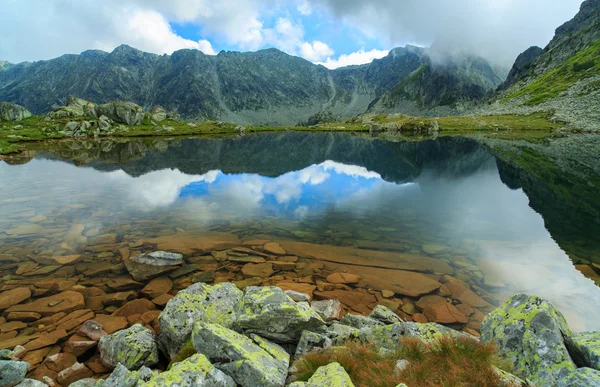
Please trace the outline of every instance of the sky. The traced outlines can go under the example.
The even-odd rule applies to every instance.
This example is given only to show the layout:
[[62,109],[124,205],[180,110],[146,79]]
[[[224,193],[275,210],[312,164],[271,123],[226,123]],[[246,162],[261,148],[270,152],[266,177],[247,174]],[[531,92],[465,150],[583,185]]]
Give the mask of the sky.
[[392,48],[409,44],[424,46],[432,45],[452,51],[466,51],[480,55],[498,64],[511,65],[519,53],[533,45],[545,46],[553,36],[555,28],[572,18],[578,10],[582,0],[274,0],[0,0],[0,60],[12,62],[47,60],[69,53],[76,54],[88,49],[111,51],[120,44],[127,44],[144,51],[167,55],[178,49],[195,48],[213,56],[220,51],[252,51],[273,47],[330,68],[366,63],[386,55]]

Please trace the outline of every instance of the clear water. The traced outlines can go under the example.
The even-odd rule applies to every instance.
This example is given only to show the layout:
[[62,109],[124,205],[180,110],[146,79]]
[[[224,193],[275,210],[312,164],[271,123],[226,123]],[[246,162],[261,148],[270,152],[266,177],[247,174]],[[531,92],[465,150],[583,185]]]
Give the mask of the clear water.
[[422,256],[450,263],[454,270],[454,276],[469,283],[474,291],[497,304],[518,291],[550,299],[563,312],[574,330],[600,330],[600,290],[593,281],[583,276],[546,228],[543,216],[529,206],[530,199],[522,189],[511,189],[503,182],[495,156],[476,143],[466,139],[447,139],[417,143],[405,142],[395,143],[342,135],[289,133],[255,135],[239,139],[192,139],[131,141],[92,143],[73,142],[54,145],[50,152],[39,152],[25,164],[11,165],[0,161],[0,251],[18,256],[71,254],[71,250],[100,258],[101,252],[86,250],[85,242],[74,242],[66,236],[74,225],[84,225],[82,234],[90,240],[97,235],[116,233],[120,244],[133,243],[142,238],[177,234],[183,232],[201,235],[214,231],[233,233],[241,238],[295,240],[317,244],[346,246]]

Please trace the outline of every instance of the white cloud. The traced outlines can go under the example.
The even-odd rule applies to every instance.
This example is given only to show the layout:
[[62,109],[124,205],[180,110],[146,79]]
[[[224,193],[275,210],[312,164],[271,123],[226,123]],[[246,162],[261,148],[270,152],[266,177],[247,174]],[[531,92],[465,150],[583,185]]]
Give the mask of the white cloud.
[[340,55],[337,59],[333,59],[329,57],[324,61],[318,63],[330,69],[335,69],[340,67],[370,63],[375,59],[378,59],[386,56],[390,52],[387,50],[380,50],[374,49],[369,51],[360,50],[356,52],[349,54],[344,54]]
[[367,170],[365,167],[353,165],[349,165],[336,162],[331,160],[328,160],[320,164],[319,164],[325,171],[332,170],[339,174],[344,174],[355,178],[359,177],[367,179],[381,179],[381,175],[375,172]]
[[300,51],[301,55],[305,58],[309,60],[314,62],[318,62],[323,60],[329,57],[335,53],[327,44],[320,41],[314,41],[311,43],[305,42],[301,44]]
[[298,5],[297,8],[298,12],[305,16],[312,14],[312,8],[308,0],[301,0]]

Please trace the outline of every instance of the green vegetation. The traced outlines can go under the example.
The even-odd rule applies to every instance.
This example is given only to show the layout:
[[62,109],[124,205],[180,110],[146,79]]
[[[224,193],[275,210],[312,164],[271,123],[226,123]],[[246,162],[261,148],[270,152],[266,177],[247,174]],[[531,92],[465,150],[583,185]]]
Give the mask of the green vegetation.
[[579,52],[570,58],[558,68],[548,72],[532,83],[512,94],[507,98],[508,100],[520,97],[530,96],[530,98],[524,103],[529,106],[535,106],[545,102],[565,91],[579,81],[600,74],[600,39],[586,49]]
[[[488,343],[479,343],[476,339],[444,337],[438,341],[426,343],[417,338],[403,338],[399,349],[391,353],[381,353],[375,344],[364,344],[349,342],[342,347],[334,347],[318,352],[312,352],[295,361],[296,372],[295,376],[301,381],[307,381],[319,367],[335,362],[341,363],[356,386],[388,387],[403,383],[409,386],[508,386],[493,367],[502,365],[496,354],[496,347]],[[400,358],[409,361],[408,367],[401,371],[396,370],[396,363]]]

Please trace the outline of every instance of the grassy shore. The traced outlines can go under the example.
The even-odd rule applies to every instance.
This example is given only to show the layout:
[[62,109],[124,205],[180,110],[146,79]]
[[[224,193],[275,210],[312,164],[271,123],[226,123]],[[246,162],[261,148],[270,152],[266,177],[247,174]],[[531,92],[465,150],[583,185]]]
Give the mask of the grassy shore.
[[[434,131],[436,135],[458,135],[476,133],[494,133],[498,136],[526,138],[546,137],[564,126],[560,123],[552,122],[546,113],[538,113],[527,116],[507,115],[487,116],[456,116],[436,118],[415,117],[396,114],[384,114],[358,117],[341,122],[322,124],[309,127],[287,126],[245,126],[245,133],[284,131],[288,130],[326,132],[369,132],[372,125],[380,125],[385,128],[391,125],[401,129],[394,131],[394,135],[422,135],[430,137],[434,126],[440,127]],[[15,153],[23,150],[28,142],[66,138],[60,130],[67,122],[90,120],[86,117],[70,118],[47,121],[43,117],[35,116],[16,122],[0,122],[0,155]],[[180,136],[192,136],[199,135],[216,136],[233,135],[238,133],[239,125],[214,121],[192,122],[165,120],[158,125],[145,120],[141,125],[131,126],[118,125],[106,136],[113,137]],[[384,129],[384,135],[390,134]]]

